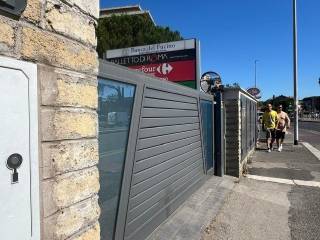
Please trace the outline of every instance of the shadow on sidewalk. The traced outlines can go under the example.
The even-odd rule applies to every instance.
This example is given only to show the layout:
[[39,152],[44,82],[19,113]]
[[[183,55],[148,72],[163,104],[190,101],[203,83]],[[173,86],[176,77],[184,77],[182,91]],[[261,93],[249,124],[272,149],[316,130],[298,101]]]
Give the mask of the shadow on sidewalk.
[[[275,178],[292,179],[310,181],[320,181],[320,161],[306,148],[301,144],[297,145],[293,145],[293,135],[289,132],[286,137],[282,152],[275,150],[270,153],[267,152],[266,139],[264,138],[259,139],[259,143],[257,145],[256,150],[252,156],[248,165],[248,174]],[[276,143],[274,143],[273,147],[277,147]]]

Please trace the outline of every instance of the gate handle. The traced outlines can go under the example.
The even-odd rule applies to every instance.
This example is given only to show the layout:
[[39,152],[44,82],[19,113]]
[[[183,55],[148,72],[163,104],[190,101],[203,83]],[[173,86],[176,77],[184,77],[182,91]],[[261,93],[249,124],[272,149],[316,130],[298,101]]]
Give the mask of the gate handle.
[[23,159],[21,155],[17,153],[10,155],[7,160],[7,167],[9,170],[13,170],[12,178],[11,180],[12,184],[17,183],[18,183],[18,174],[17,170],[21,165],[23,161]]

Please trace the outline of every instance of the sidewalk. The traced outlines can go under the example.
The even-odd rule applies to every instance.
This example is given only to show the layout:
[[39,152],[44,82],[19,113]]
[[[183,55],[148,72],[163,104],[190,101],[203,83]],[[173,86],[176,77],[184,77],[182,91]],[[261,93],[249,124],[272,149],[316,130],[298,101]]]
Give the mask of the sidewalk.
[[[241,179],[240,183],[235,186],[215,220],[208,227],[206,232],[201,239],[206,240],[249,240],[253,239],[260,240],[271,240],[275,239],[284,240],[294,239],[305,240],[313,240],[320,239],[320,160],[311,153],[304,145],[295,146],[285,143],[283,152],[276,152],[266,153],[264,143],[261,143],[260,150],[255,152],[248,166],[248,176]],[[288,135],[287,142],[292,142],[292,136]]]
[[258,150],[254,154],[252,158],[252,162],[249,166],[249,174],[254,175],[277,178],[310,181],[316,181],[320,182],[320,160],[313,154],[301,143],[297,146],[292,145],[293,139],[292,134],[288,134],[283,150],[281,153],[274,151],[270,153],[266,153],[265,148],[266,148],[265,143],[260,143]]
[[201,235],[205,228],[219,212],[224,203],[225,199],[231,192],[237,179],[232,177],[227,176],[221,177],[211,176],[180,208],[176,210],[174,214],[169,217],[166,222],[162,223],[148,238],[148,240],[196,240],[200,239]]

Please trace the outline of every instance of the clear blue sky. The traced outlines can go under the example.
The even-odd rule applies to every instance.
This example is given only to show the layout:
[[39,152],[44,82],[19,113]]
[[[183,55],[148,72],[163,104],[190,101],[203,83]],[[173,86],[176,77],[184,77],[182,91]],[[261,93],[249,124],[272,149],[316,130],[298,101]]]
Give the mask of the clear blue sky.
[[[293,96],[293,88],[292,59],[293,55],[292,46],[292,0],[199,0],[195,1],[189,0],[142,0],[138,1],[132,0],[100,0],[102,7],[109,7],[140,4],[142,8],[150,11],[154,18],[157,25],[168,26],[174,30],[178,30],[184,38],[198,38],[201,42],[201,50],[202,72],[212,70],[220,73],[224,83],[231,83],[238,82],[244,89],[254,85],[254,60],[258,58],[257,70],[258,68],[257,85],[261,88],[263,100],[269,98],[273,95],[282,95]],[[314,95],[320,95],[320,86],[317,81],[320,76],[320,0],[297,0],[298,4],[299,50],[299,98]]]

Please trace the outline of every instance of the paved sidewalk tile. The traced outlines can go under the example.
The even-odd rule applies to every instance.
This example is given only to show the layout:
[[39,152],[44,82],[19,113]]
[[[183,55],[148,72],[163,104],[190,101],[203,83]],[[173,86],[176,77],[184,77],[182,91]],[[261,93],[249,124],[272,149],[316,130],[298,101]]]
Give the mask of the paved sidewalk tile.
[[320,233],[320,188],[284,184],[269,182],[265,182],[244,178],[240,183],[236,185],[233,191],[229,196],[218,215],[207,228],[201,240],[296,240],[315,240],[319,239]]
[[219,212],[224,202],[225,198],[229,195],[233,188],[236,180],[235,178],[226,176],[221,178],[222,177],[211,176],[196,192],[171,216],[152,233],[147,240],[195,240],[200,239],[201,235],[205,228]]
[[290,229],[288,223],[290,204],[287,195],[291,189],[291,185],[257,181],[245,178],[235,187],[233,192],[228,198],[217,218],[208,226],[206,233],[202,236],[202,240],[286,240],[290,240]]

